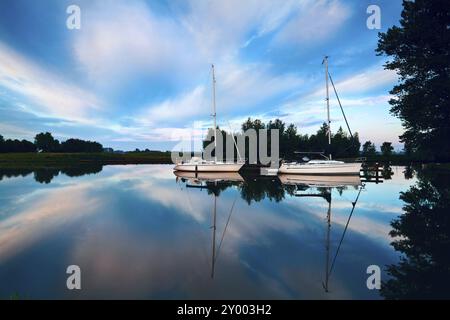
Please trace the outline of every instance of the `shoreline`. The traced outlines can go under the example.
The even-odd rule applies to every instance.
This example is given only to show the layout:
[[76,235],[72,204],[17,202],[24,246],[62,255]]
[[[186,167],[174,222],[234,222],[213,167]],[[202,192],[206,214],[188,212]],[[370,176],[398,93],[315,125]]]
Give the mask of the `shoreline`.
[[[79,166],[100,165],[128,165],[151,164],[173,164],[171,159],[170,152],[151,151],[149,152],[108,153],[12,153],[0,153],[0,168],[42,168]],[[401,159],[397,156],[387,159],[380,156],[376,158],[368,159],[367,163],[378,163],[381,165],[402,165],[404,166],[413,165],[435,166],[442,169],[450,169],[450,163],[445,163],[418,161],[413,161],[409,159]],[[246,164],[247,170],[258,169],[263,166],[255,165],[250,165]]]
[[111,153],[8,153],[0,154],[0,168],[12,168],[23,167],[27,168],[60,166],[94,165],[105,165],[150,164],[173,164],[169,152],[158,152],[154,152],[130,153],[119,154]]

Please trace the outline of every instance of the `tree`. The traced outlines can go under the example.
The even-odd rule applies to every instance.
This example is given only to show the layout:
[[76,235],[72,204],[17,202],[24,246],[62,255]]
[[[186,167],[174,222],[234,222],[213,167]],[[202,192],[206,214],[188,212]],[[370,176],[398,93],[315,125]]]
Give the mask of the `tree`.
[[283,127],[283,133],[280,140],[280,155],[285,159],[294,156],[295,151],[299,151],[304,150],[302,147],[301,138],[297,132],[297,128],[294,124],[290,124],[284,132],[284,124]]
[[434,170],[418,168],[417,175],[418,181],[406,191],[400,193],[400,199],[404,202],[403,209],[404,213],[400,215],[391,222],[392,230],[389,234],[392,238],[392,246],[400,254],[400,262],[387,266],[388,280],[381,285],[381,295],[388,299],[450,299],[450,293],[448,289],[450,285],[450,224],[449,206],[450,202],[450,190],[448,182],[450,178],[449,170]]
[[47,132],[45,133],[40,133],[35,136],[34,144],[35,144],[38,151],[47,152],[55,152],[59,151],[60,148],[60,144],[58,140],[54,139],[51,133]]
[[400,23],[400,26],[394,26],[388,29],[386,33],[380,33],[376,51],[378,55],[386,55],[391,58],[385,65],[385,69],[396,70],[400,78],[400,83],[389,92],[396,97],[390,100],[391,108],[390,112],[401,120],[405,131],[400,137],[410,150],[425,155],[430,155],[433,160],[450,160],[450,154],[450,93],[450,27],[450,7],[447,0],[422,0],[408,1],[404,0]]
[[356,133],[353,133],[353,138],[349,138],[351,139],[351,143],[348,152],[348,156],[353,157],[355,157],[359,155],[359,151],[361,147],[361,144],[359,140],[359,136],[358,132],[354,132]]
[[[242,132],[253,128],[258,134],[259,130],[266,128],[268,131],[275,129],[279,129],[279,153],[280,157],[286,160],[294,160],[299,157],[294,151],[309,152],[324,152],[327,156],[330,152],[336,157],[352,157],[359,156],[359,152],[361,145],[359,138],[358,133],[354,133],[352,137],[345,133],[340,127],[336,134],[332,135],[332,143],[331,148],[328,142],[328,127],[325,122],[319,129],[316,134],[310,136],[299,133],[297,127],[292,123],[288,125],[281,120],[277,119],[270,121],[266,124],[258,119],[253,120],[249,117],[241,126]],[[246,139],[245,147],[246,151],[245,158],[248,159],[249,145],[248,139]],[[271,151],[271,134],[269,131],[268,135],[268,145],[267,150]],[[224,138],[231,135],[223,130],[221,132]],[[205,140],[203,144],[204,149],[210,142]],[[259,140],[257,137],[257,150],[259,150]],[[212,129],[209,129],[209,134],[212,134]],[[372,154],[376,154],[375,149]],[[238,132],[237,136],[241,135]]]
[[0,153],[3,152],[4,152],[4,142],[5,142],[3,137],[4,136],[0,135]]
[[284,133],[285,128],[285,124],[282,120],[278,119],[273,120],[275,121],[269,121],[268,125],[267,126],[268,129],[278,129],[279,131],[280,136],[282,136]]
[[253,122],[251,118],[248,118],[242,125],[242,131],[245,131],[249,129],[254,129],[258,132],[261,129],[265,129],[266,126],[265,125],[261,120],[257,119],[256,118]]
[[36,152],[36,148],[34,144],[26,140],[21,140],[21,141],[17,139],[13,140],[9,139],[0,144],[2,145],[0,147],[1,152]]
[[381,152],[384,157],[388,157],[392,155],[394,149],[391,142],[383,142],[383,143],[380,148]]
[[103,147],[100,143],[96,142],[86,141],[79,139],[75,139],[71,138],[62,143],[61,144],[61,148],[60,148],[62,152],[101,152],[103,151]]
[[375,156],[376,154],[376,148],[375,144],[374,144],[370,141],[366,141],[363,145],[362,154],[365,156]]

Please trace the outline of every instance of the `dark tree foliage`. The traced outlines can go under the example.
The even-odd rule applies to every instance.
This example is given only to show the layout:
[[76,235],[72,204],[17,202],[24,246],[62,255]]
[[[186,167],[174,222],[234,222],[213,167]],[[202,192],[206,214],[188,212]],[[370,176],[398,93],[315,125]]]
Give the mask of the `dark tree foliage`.
[[388,157],[392,155],[394,149],[391,142],[383,142],[383,143],[380,148],[380,150],[383,156]]
[[5,141],[2,135],[0,135],[0,153],[13,152],[36,152],[36,148],[34,144],[28,141],[24,140],[9,140],[11,139],[6,140]]
[[38,151],[45,152],[58,152],[60,149],[60,142],[53,137],[51,133],[47,132],[43,133],[38,133],[35,137],[34,143]]
[[34,170],[34,179],[38,182],[44,184],[50,184],[54,177],[55,177],[59,175],[59,171],[58,169],[50,168],[41,168]]
[[367,141],[363,144],[362,151],[362,155],[368,157],[376,155],[376,148],[375,143],[374,145],[371,141]]
[[33,170],[32,169],[18,168],[0,168],[0,180],[1,182],[4,178],[21,177],[25,177],[33,172]]
[[35,136],[34,143],[26,140],[5,140],[0,134],[0,153],[12,153],[35,152],[61,152],[65,153],[88,152],[103,152],[103,147],[100,143],[71,138],[66,141],[61,143],[48,132],[44,133],[40,133]]
[[450,4],[448,0],[416,0],[414,1],[403,1],[403,10],[401,15],[400,26],[393,26],[385,33],[380,33],[377,51],[378,55],[387,55],[390,59],[385,65],[385,69],[396,70],[400,77],[400,83],[390,91],[396,97],[390,100],[392,114],[401,120],[405,131],[400,137],[405,144],[405,152],[410,153],[419,153],[426,160],[450,160],[450,20]]
[[52,168],[38,168],[34,169],[20,168],[0,168],[0,181],[5,178],[17,177],[20,176],[24,177],[32,173],[34,174],[34,178],[37,182],[45,184],[49,184],[53,179],[61,173],[66,175],[70,177],[75,177],[82,176],[88,174],[96,174],[102,171],[103,165],[99,164],[85,164],[83,165],[58,167]]
[[285,192],[291,192],[288,185],[285,191],[285,186],[277,179],[254,179],[250,178],[246,179],[244,184],[239,186],[241,198],[245,200],[249,205],[253,202],[259,202],[267,198],[271,201],[278,202],[282,201],[285,197]]
[[450,299],[450,290],[450,237],[450,174],[448,170],[438,170],[420,169],[417,173],[418,182],[400,196],[404,203],[403,209],[404,213],[391,223],[393,229],[390,233],[394,240],[391,245],[402,254],[399,264],[388,265],[387,271],[391,278],[382,285],[381,292],[383,296],[389,299]]
[[36,148],[34,144],[26,140],[19,140],[15,139],[15,140],[8,139],[3,142],[0,142],[0,152],[8,153],[9,152],[36,152]]
[[[307,152],[323,152],[327,154],[331,153],[335,157],[342,158],[359,156],[359,151],[361,146],[357,132],[351,137],[340,128],[335,134],[332,134],[332,143],[331,148],[328,143],[327,128],[325,122],[317,133],[310,136],[299,133],[297,127],[293,124],[286,125],[282,120],[277,119],[270,121],[266,124],[258,119],[253,120],[249,118],[241,125],[242,132],[234,134],[234,138],[236,142],[242,133],[249,129],[254,129],[257,134],[257,151],[259,156],[259,133],[261,129],[267,129],[268,152],[270,153],[272,143],[271,138],[271,130],[275,129],[279,129],[279,154],[282,159],[293,160],[299,158],[299,155],[295,154],[296,151]],[[225,142],[227,137],[231,138],[231,134],[222,130],[221,132],[224,140],[223,153],[226,158]],[[249,142],[247,138],[245,148],[246,154],[241,156],[247,159],[249,158]],[[204,148],[214,140],[208,141],[203,141]],[[208,132],[212,137],[212,128]],[[235,149],[235,159],[237,154]]]
[[86,141],[78,139],[69,139],[62,143],[61,144],[61,149],[60,147],[61,152],[73,153],[86,152],[101,152],[103,151],[103,147],[100,143],[96,142]]

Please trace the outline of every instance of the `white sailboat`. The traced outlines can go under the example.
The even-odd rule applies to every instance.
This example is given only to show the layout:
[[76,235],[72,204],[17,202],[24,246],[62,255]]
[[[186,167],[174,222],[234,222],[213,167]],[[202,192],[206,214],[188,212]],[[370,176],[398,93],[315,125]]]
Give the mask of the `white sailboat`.
[[[237,163],[231,162],[226,162],[218,161],[216,155],[214,160],[206,160],[202,158],[198,157],[192,157],[189,161],[177,163],[173,170],[179,171],[198,172],[237,172],[241,169],[244,163],[241,159]],[[212,65],[212,99],[213,115],[214,141],[215,150],[217,150],[217,141],[216,136],[217,132],[216,117],[216,107],[215,86],[216,82],[214,65]]]
[[[328,155],[325,160],[311,160],[307,162],[299,163],[300,162],[283,163],[280,167],[278,171],[281,174],[294,174],[317,175],[359,175],[363,163],[356,162],[348,163],[341,161],[332,160],[331,154]],[[328,66],[328,59],[327,55],[324,59],[323,64],[325,64],[326,86],[327,119],[328,142],[331,146],[331,122],[330,117],[329,94],[329,86],[328,81],[329,77]]]

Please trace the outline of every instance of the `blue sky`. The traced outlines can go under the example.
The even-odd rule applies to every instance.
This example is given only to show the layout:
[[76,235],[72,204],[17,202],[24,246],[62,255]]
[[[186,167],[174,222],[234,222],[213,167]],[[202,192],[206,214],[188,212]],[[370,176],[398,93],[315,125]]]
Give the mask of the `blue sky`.
[[[200,139],[203,133],[196,128],[207,128],[211,121],[211,95],[210,64],[215,63],[217,80],[217,113],[220,126],[237,130],[247,117],[257,117],[266,121],[277,118],[297,125],[301,133],[312,133],[316,131],[325,118],[323,55],[330,55],[330,68],[353,131],[358,131],[362,141],[371,140],[378,145],[384,141],[391,141],[399,148],[398,136],[402,131],[399,120],[389,115],[389,91],[397,81],[396,73],[382,69],[386,57],[376,57],[375,52],[378,32],[398,23],[401,11],[401,1],[287,0],[227,0],[217,1],[195,0],[147,1],[1,0],[0,5],[0,132],[4,137],[32,139],[37,132],[49,131],[62,140],[73,137],[99,141],[105,146],[126,150],[141,148],[168,150],[174,147],[182,135],[193,134]],[[76,3],[81,9],[81,30],[66,29],[66,7]],[[368,30],[366,8],[374,3],[381,8],[381,30]],[[332,129],[344,125],[336,100],[332,99]]]

